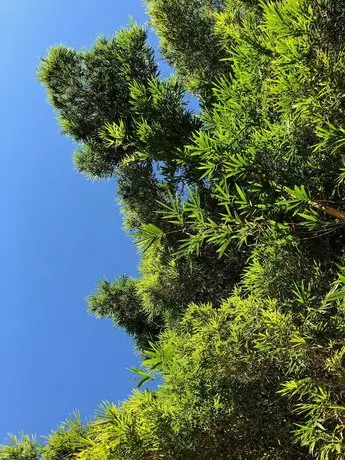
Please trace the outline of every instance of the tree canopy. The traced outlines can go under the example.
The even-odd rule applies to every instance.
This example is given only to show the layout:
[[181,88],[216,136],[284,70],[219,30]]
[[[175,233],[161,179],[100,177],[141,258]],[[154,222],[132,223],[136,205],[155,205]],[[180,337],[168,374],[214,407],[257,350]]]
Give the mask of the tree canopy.
[[[122,404],[103,403],[91,423],[84,425],[77,416],[52,432],[44,446],[25,436],[0,449],[0,459],[47,460],[186,459],[345,459],[344,388],[345,362],[345,269],[344,238],[345,210],[345,6],[341,0],[222,0],[147,0],[147,8],[160,39],[161,54],[176,71],[168,80],[161,77],[144,29],[134,24],[110,39],[99,38],[93,48],[82,52],[56,46],[40,64],[39,79],[47,89],[50,102],[57,111],[62,130],[80,144],[74,160],[78,170],[93,178],[114,176],[126,231],[133,237],[141,256],[138,278],[121,277],[114,281],[102,280],[88,300],[88,309],[99,317],[108,317],[134,337],[142,358],[142,368],[133,370],[139,379],[138,389]],[[184,96],[189,90],[199,97],[200,114],[192,113]],[[160,382],[155,389],[141,389],[150,379]]]

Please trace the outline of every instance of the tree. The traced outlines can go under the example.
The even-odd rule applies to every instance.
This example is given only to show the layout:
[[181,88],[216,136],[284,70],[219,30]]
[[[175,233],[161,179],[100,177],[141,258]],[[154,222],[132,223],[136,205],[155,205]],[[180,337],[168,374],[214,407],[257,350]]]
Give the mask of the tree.
[[33,438],[27,435],[23,435],[20,437],[13,435],[10,438],[10,443],[7,445],[0,445],[0,460],[39,460],[42,450],[42,445]]
[[[116,176],[127,230],[133,234],[142,253],[140,279],[121,278],[113,283],[102,281],[96,293],[89,298],[89,309],[99,316],[108,316],[135,337],[143,355],[143,367],[135,370],[141,379],[140,386],[158,375],[162,382],[156,390],[137,391],[119,407],[106,402],[90,424],[80,431],[73,425],[63,426],[49,438],[41,456],[54,459],[60,451],[76,460],[103,460],[155,458],[175,459],[264,459],[317,458],[321,460],[344,459],[345,260],[344,248],[345,60],[345,12],[341,0],[285,0],[279,1],[235,0],[217,1],[147,0],[153,22],[162,37],[161,47],[166,58],[177,68],[178,79],[161,80],[143,30],[135,25],[110,40],[100,39],[92,50],[80,53],[63,47],[55,48],[41,66],[39,74],[60,117],[62,128],[83,146],[75,161],[80,171],[95,177]],[[190,113],[184,101],[184,84],[201,96],[202,108],[200,118]],[[19,453],[32,442],[26,438],[23,443],[3,447],[0,454]],[[206,96],[212,87],[213,97]]]
[[47,58],[42,59],[38,74],[40,81],[45,84],[50,102],[57,111],[60,125],[63,132],[69,135],[77,142],[81,144],[81,148],[76,151],[74,158],[79,170],[88,174],[92,177],[106,177],[113,174],[115,167],[126,154],[126,146],[122,142],[112,145],[107,145],[103,140],[101,133],[107,123],[119,124],[118,135],[122,134],[121,128],[124,124],[131,123],[131,114],[129,110],[130,90],[131,81],[136,81],[140,84],[146,84],[157,75],[157,69],[153,57],[153,51],[146,43],[146,32],[141,28],[134,25],[129,29],[121,31],[117,36],[108,40],[101,36],[90,51],[78,52],[65,46],[56,46],[51,49]]
[[88,297],[88,309],[98,317],[108,317],[112,319],[117,326],[124,328],[127,333],[135,338],[139,348],[147,348],[150,341],[153,342],[157,337],[164,326],[162,318],[157,315],[152,319],[143,309],[142,302],[137,290],[137,280],[124,277],[122,277],[111,283],[103,279],[98,285],[96,293]]
[[231,68],[229,63],[221,60],[227,57],[222,45],[222,38],[217,34],[216,23],[217,13],[223,10],[225,6],[225,0],[176,0],[172,1],[158,0],[146,0],[147,8],[152,23],[160,39],[160,46],[162,55],[172,67],[174,67],[186,83],[188,90],[198,93],[202,96],[205,102],[210,98],[212,86],[216,79],[224,73],[229,73]]
[[146,31],[133,23],[128,29],[124,29],[111,39],[100,37],[92,49],[79,52],[63,46],[53,47],[46,58],[42,59],[38,74],[40,81],[45,85],[50,102],[57,111],[60,125],[63,132],[69,135],[82,146],[74,153],[74,160],[78,170],[94,178],[108,177],[116,173],[116,168],[126,159],[133,159],[135,163],[152,165],[152,161],[162,161],[176,163],[177,159],[171,155],[189,140],[192,131],[199,126],[199,122],[187,108],[183,100],[184,92],[181,86],[175,80],[159,80],[153,50],[146,42]]
[[[214,199],[212,211],[202,202],[198,188],[190,192],[190,198],[170,207],[165,217],[188,229],[189,241],[184,241],[184,252],[200,252],[204,243],[216,245],[221,255],[234,245],[246,247],[259,244],[270,232],[279,236],[289,234],[299,241],[298,247],[308,247],[316,261],[329,272],[329,265],[337,261],[342,247],[342,228],[344,216],[341,206],[343,194],[343,129],[341,123],[343,112],[342,96],[344,89],[343,81],[340,77],[344,69],[342,40],[337,37],[331,43],[326,26],[335,16],[340,22],[341,8],[337,2],[317,2],[314,9],[309,2],[288,1],[262,4],[257,7],[247,6],[247,2],[229,2],[229,9],[219,15],[219,27],[223,26],[223,36],[230,35],[233,42],[228,52],[234,65],[234,76],[230,79],[224,77],[215,89],[219,102],[203,113],[204,129],[195,134],[195,142],[186,148],[197,160],[207,179],[210,192]],[[241,22],[237,19],[240,12],[247,19]]]
[[53,430],[46,439],[47,441],[42,451],[42,460],[63,460],[76,458],[77,455],[82,453],[89,446],[88,433],[89,427],[81,419],[80,415],[77,412],[72,418],[67,420],[63,423],[60,426],[57,430]]
[[[148,263],[144,263],[146,273],[151,273],[139,285],[147,287],[142,289],[144,297],[151,299],[145,303],[146,314],[150,315],[157,310],[160,316],[177,316],[186,309],[189,302],[213,300],[215,304],[231,292],[231,288],[238,279],[239,267],[244,258],[242,253],[234,254],[234,270],[229,270],[224,262],[215,260],[215,251],[211,249],[205,252],[203,256],[174,261],[174,254],[184,233],[162,217],[161,208],[164,204],[168,207],[170,198],[176,194],[183,199],[187,189],[198,184],[205,203],[213,202],[207,187],[200,178],[201,174],[194,159],[184,147],[192,140],[193,133],[201,128],[201,122],[188,108],[184,99],[185,89],[175,78],[161,79],[158,73],[153,51],[146,42],[146,31],[133,23],[129,29],[120,31],[113,39],[99,38],[92,49],[80,52],[61,46],[51,48],[47,58],[42,60],[38,74],[47,89],[49,100],[57,111],[61,129],[81,145],[73,157],[78,170],[93,178],[116,176],[118,199],[123,210],[126,231],[136,234],[145,228],[151,235],[161,234],[159,264],[148,270]],[[143,322],[148,326],[138,301],[129,309],[139,322],[136,328],[132,324],[125,324],[124,308],[119,302],[111,300],[110,317],[132,334],[143,329]],[[154,272],[167,289],[163,296],[157,293],[163,289],[146,282]],[[92,300],[104,298],[105,283],[101,283],[100,291]],[[156,325],[148,335],[153,339],[157,331]],[[99,304],[90,311],[99,312]],[[138,315],[134,314],[134,305],[138,307]],[[162,320],[157,318],[157,324],[162,325]],[[142,343],[142,337],[137,336],[138,342]],[[196,276],[200,282],[194,283]]]

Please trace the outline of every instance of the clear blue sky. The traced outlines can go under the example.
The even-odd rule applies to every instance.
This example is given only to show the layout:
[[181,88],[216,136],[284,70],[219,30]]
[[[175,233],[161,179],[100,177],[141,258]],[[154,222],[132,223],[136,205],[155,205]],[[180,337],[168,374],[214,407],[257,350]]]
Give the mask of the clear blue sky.
[[0,183],[0,265],[1,309],[0,336],[0,443],[8,432],[16,433],[22,430],[37,435],[46,434],[76,409],[88,417],[102,400],[118,401],[128,395],[133,385],[132,376],[125,368],[136,364],[136,359],[129,339],[105,320],[97,320],[86,313],[85,299],[101,277],[114,278],[123,273],[136,275],[137,257],[130,240],[121,230],[121,219],[116,204],[113,182],[91,182],[74,172],[71,161],[72,143],[60,135],[53,111],[47,103],[43,88],[36,82],[35,73],[39,58],[44,56],[48,47],[59,42],[78,48],[91,45],[98,34],[110,35],[127,23],[131,15],[141,24],[147,20],[141,0],[2,0],[0,8],[0,53],[2,60],[0,76],[0,124],[1,128]]

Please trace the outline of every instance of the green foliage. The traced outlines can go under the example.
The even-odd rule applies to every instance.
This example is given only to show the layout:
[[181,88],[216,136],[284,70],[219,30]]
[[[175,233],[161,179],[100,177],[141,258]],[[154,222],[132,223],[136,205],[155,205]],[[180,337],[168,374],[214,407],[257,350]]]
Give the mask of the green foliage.
[[[168,256],[160,244],[147,247],[140,264],[140,278],[135,279],[124,276],[112,282],[101,280],[98,285],[96,292],[88,297],[88,310],[99,318],[110,318],[117,326],[122,328],[135,339],[136,344],[140,350],[148,349],[149,343],[155,342],[163,330],[177,322],[191,302],[204,302],[211,298],[217,307],[222,300],[230,295],[235,283],[240,280],[238,271],[241,261],[230,267],[226,258],[222,259],[215,257],[215,253],[211,251],[204,257],[198,257],[194,259],[191,265]],[[156,229],[149,227],[147,231],[149,236],[155,236]],[[200,282],[195,283],[196,277]],[[147,240],[142,243],[147,245]]]
[[[106,402],[86,428],[76,419],[51,434],[41,456],[45,460],[65,457],[77,460],[156,459],[267,459],[316,458],[322,460],[344,459],[345,275],[344,253],[345,103],[345,7],[340,0],[284,0],[280,1],[236,0],[146,0],[148,11],[159,35],[163,57],[176,68],[176,75],[164,81],[159,75],[152,50],[146,43],[146,31],[135,25],[108,40],[100,38],[92,49],[78,52],[65,47],[55,47],[41,64],[39,75],[58,114],[61,128],[81,145],[74,158],[78,169],[93,178],[115,175],[126,228],[134,237],[141,255],[139,279],[123,277],[113,282],[101,281],[95,294],[89,297],[89,310],[100,317],[108,317],[134,337],[143,357],[142,368],[134,369],[141,386],[153,378],[162,382],[155,391],[137,391],[119,407]],[[0,458],[10,459],[32,450],[35,460],[40,450],[28,437],[0,449]],[[189,111],[184,100],[185,88],[197,94],[202,108],[199,118]]]
[[105,403],[87,428],[77,419],[64,425],[57,431],[52,432],[43,451],[43,459],[57,458],[115,460],[148,458],[181,459],[265,459],[312,458],[314,452],[319,459],[344,458],[342,415],[345,409],[341,388],[344,375],[344,332],[333,325],[332,339],[329,332],[323,335],[322,342],[318,336],[318,325],[331,324],[341,308],[340,302],[319,301],[318,312],[306,306],[297,314],[280,308],[276,300],[263,299],[256,296],[243,297],[240,292],[236,292],[216,310],[210,305],[191,305],[178,325],[163,333],[158,343],[144,353],[143,368],[134,370],[144,381],[159,375],[163,381],[156,390],[134,391],[132,396],[118,407]]
[[177,69],[178,73],[185,81],[189,90],[200,92],[205,97],[209,96],[212,83],[222,72],[230,72],[230,64],[220,61],[227,56],[222,48],[221,38],[217,35],[215,28],[216,13],[224,8],[224,0],[150,0],[146,0],[149,15],[153,25],[160,39],[160,45],[162,54],[169,64]]
[[200,187],[191,187],[188,198],[166,213],[166,219],[184,228],[185,236],[179,254],[200,253],[204,244],[217,245],[220,256],[236,245],[241,248],[259,243],[268,230],[295,233],[306,246],[313,245],[312,238],[328,241],[330,253],[339,251],[339,238],[345,216],[341,205],[344,194],[342,179],[343,169],[343,152],[342,129],[344,83],[338,77],[345,72],[344,43],[336,39],[332,45],[323,43],[325,24],[339,7],[338,2],[316,2],[313,8],[310,2],[293,0],[276,3],[261,3],[260,8],[247,5],[240,1],[228,2],[233,6],[218,14],[219,27],[223,27],[223,35],[229,34],[233,41],[228,51],[234,73],[231,78],[224,76],[214,90],[217,102],[203,114],[204,129],[194,134],[194,143],[187,147],[190,155],[197,159],[198,166],[214,200],[211,208],[208,202],[202,203]]
[[127,333],[135,337],[138,348],[147,347],[148,343],[156,338],[163,326],[162,319],[157,315],[152,318],[143,309],[142,302],[137,289],[137,280],[132,279],[125,277],[120,277],[114,283],[104,280],[99,282],[96,293],[88,297],[88,309],[98,317],[107,317],[113,320],[116,325],[125,329]]
[[[296,236],[288,233],[280,234],[275,231],[269,231],[252,251],[248,266],[243,272],[242,284],[247,292],[252,292],[264,297],[275,298],[287,304],[294,302],[297,292],[306,288],[310,291],[308,296],[313,302],[317,302],[324,298],[331,284],[336,276],[336,266],[327,260],[328,246],[322,246],[322,242],[314,241],[314,246],[306,244]],[[306,300],[306,293],[300,293],[302,298]],[[314,258],[317,252],[318,257]]]
[[72,459],[77,457],[79,453],[83,452],[91,444],[87,437],[88,431],[88,426],[82,422],[80,416],[77,412],[73,418],[66,421],[56,430],[53,430],[47,438],[47,443],[44,447],[42,454],[42,460],[59,460]]
[[10,444],[6,445],[0,445],[0,460],[39,460],[41,453],[42,449],[42,445],[38,443],[35,439],[30,437],[27,435],[23,435],[19,438],[13,434],[10,438]]
[[132,25],[130,29],[120,31],[117,36],[109,40],[103,37],[99,38],[91,50],[78,52],[63,46],[57,46],[51,49],[47,57],[42,59],[38,74],[40,81],[46,86],[50,102],[57,111],[58,117],[62,131],[70,135],[76,141],[82,144],[81,148],[75,153],[75,164],[80,171],[86,173],[92,177],[105,177],[113,174],[114,169],[126,153],[126,149],[122,145],[114,146],[107,145],[100,134],[103,126],[110,122],[121,123],[130,123],[130,84],[134,81],[145,84],[157,75],[156,65],[153,58],[153,51],[146,43],[146,32],[137,25]]
[[136,153],[139,158],[144,160],[151,159],[157,161],[169,159],[172,150],[184,145],[191,131],[199,125],[191,113],[186,109],[183,100],[184,90],[175,80],[166,81],[158,80],[158,74],[152,48],[146,43],[146,31],[133,23],[130,28],[122,30],[110,40],[101,36],[90,50],[76,51],[63,46],[52,47],[46,59],[42,59],[38,74],[40,80],[46,87],[50,102],[56,110],[62,131],[70,136],[82,146],[74,154],[74,161],[77,169],[93,178],[111,177],[123,159]]
[[[124,216],[124,228],[132,233],[144,252],[152,243],[163,255],[157,259],[164,262],[154,267],[150,274],[140,282],[143,300],[137,301],[136,306],[143,302],[145,312],[135,313],[132,307],[128,317],[123,303],[112,300],[113,313],[107,315],[137,338],[138,343],[143,344],[142,332],[144,325],[149,326],[145,315],[155,316],[157,311],[167,320],[176,317],[187,308],[188,302],[213,300],[215,304],[230,293],[239,276],[239,268],[244,259],[242,254],[235,253],[232,262],[234,268],[229,270],[226,263],[214,261],[214,249],[206,250],[203,255],[192,256],[175,263],[173,254],[179,247],[179,239],[185,235],[185,229],[177,230],[161,213],[161,205],[169,206],[169,197],[176,195],[182,199],[188,187],[198,181],[200,176],[195,160],[184,147],[190,142],[194,131],[200,129],[202,122],[187,109],[184,99],[185,90],[175,77],[165,80],[159,78],[152,50],[146,43],[146,31],[133,24],[128,30],[123,30],[111,39],[99,38],[93,48],[79,52],[63,47],[54,47],[40,65],[39,78],[45,85],[51,102],[57,111],[62,129],[81,145],[75,156],[75,161],[78,169],[93,178],[115,175],[117,182],[117,192]],[[204,203],[210,200],[207,187],[199,183]],[[149,332],[148,337],[153,341],[157,330],[154,326],[155,333]],[[135,326],[129,316],[138,318],[139,324]],[[120,317],[115,317],[114,310],[119,312]],[[99,306],[90,310],[98,312]],[[161,319],[156,321],[161,327]],[[200,281],[195,283],[196,276]]]

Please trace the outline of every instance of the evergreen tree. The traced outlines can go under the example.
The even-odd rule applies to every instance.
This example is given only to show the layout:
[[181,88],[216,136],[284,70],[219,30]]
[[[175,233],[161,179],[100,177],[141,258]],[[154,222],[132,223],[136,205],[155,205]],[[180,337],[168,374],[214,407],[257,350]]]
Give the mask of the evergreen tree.
[[[206,0],[147,0],[148,8],[161,39],[162,51],[189,89],[199,94],[204,105],[199,119],[189,112],[183,100],[184,90],[180,79],[161,80],[143,30],[135,25],[110,40],[100,39],[92,50],[80,53],[66,48],[54,48],[41,66],[40,77],[60,118],[62,128],[81,144],[82,152],[75,157],[79,170],[95,177],[116,176],[127,229],[133,233],[142,252],[140,279],[121,278],[113,283],[102,281],[96,293],[89,298],[89,309],[99,316],[108,316],[135,337],[143,355],[142,369],[134,369],[142,385],[158,377],[161,382],[155,390],[136,391],[122,405],[104,404],[87,427],[74,420],[54,431],[42,448],[26,437],[0,449],[0,458],[34,460],[67,457],[75,460],[170,459],[267,459],[316,458],[322,460],[345,459],[344,386],[345,325],[344,182],[345,129],[344,125],[345,63],[345,7],[340,0],[284,0],[280,1],[226,0],[217,3]],[[213,87],[213,97],[204,97]]]
[[[138,283],[145,299],[144,304],[145,315],[157,317],[151,325],[155,329],[147,334],[152,340],[167,321],[178,316],[186,309],[189,302],[212,300],[216,303],[228,295],[238,278],[239,268],[245,259],[242,253],[234,253],[233,262],[234,269],[229,270],[227,264],[215,258],[215,250],[209,249],[200,257],[193,257],[176,262],[174,255],[179,246],[179,240],[185,233],[162,217],[162,205],[169,206],[170,197],[177,195],[183,199],[187,189],[198,184],[203,194],[203,202],[212,204],[213,200],[207,187],[200,178],[198,164],[184,147],[192,141],[193,133],[201,129],[201,122],[188,108],[184,98],[185,90],[174,76],[167,80],[159,77],[152,48],[146,43],[146,31],[133,23],[129,28],[121,31],[111,39],[99,38],[93,48],[79,52],[63,46],[53,47],[46,58],[42,60],[38,73],[40,81],[45,84],[50,102],[56,110],[62,131],[71,136],[80,146],[74,154],[74,161],[78,170],[92,178],[116,177],[119,202],[123,210],[125,229],[139,238],[146,250],[144,230],[159,243],[155,264],[151,264],[152,256],[143,254],[143,281]],[[124,314],[124,306],[112,297],[113,301],[107,303],[107,316],[135,336],[138,344],[143,344],[142,334],[143,322],[149,327],[149,323],[143,319],[142,301],[131,303],[130,314]],[[98,314],[103,309],[105,284],[100,283],[100,292],[91,299],[93,306],[89,309]],[[136,328],[132,322],[134,316],[138,321]],[[157,285],[158,279],[166,290]]]
[[146,0],[147,8],[152,23],[160,39],[160,46],[162,54],[169,64],[175,68],[186,84],[189,91],[194,92],[202,96],[204,104],[212,95],[212,85],[215,79],[225,73],[229,73],[231,67],[225,60],[226,56],[221,37],[217,34],[216,23],[217,14],[225,8],[225,0],[176,0],[172,1],[158,0]]
[[128,334],[134,336],[139,348],[147,348],[150,341],[153,342],[158,336],[164,325],[162,318],[157,315],[153,318],[150,318],[148,313],[144,311],[140,297],[137,288],[137,280],[122,277],[111,283],[103,279],[98,285],[97,292],[88,297],[88,309],[98,317],[108,317],[112,319],[116,325],[125,329]]

